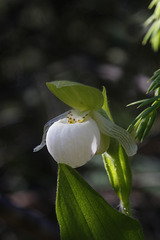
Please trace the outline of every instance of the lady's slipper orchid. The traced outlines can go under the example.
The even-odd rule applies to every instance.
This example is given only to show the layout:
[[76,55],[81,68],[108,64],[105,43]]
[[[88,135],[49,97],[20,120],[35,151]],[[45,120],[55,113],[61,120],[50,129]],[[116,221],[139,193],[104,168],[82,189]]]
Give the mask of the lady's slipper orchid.
[[74,82],[66,81],[52,81],[54,82],[46,83],[51,92],[57,97],[72,108],[72,109],[49,121],[44,127],[44,131],[41,144],[36,147],[34,151],[38,151],[46,145],[49,152],[55,160],[56,162],[67,164],[74,168],[82,166],[86,163],[96,154],[101,154],[108,150],[110,141],[110,137],[115,138],[124,148],[128,156],[134,155],[138,148],[128,132],[115,124],[110,120],[106,112],[102,109],[103,105],[106,100],[103,94],[98,89]]
[[47,133],[46,142],[47,148],[49,152],[57,162],[61,163],[65,163],[75,168],[83,165],[87,162],[94,156],[97,151],[100,144],[100,132],[98,127],[95,121],[85,113],[80,115],[79,116],[75,110],[72,110],[68,113],[67,117],[56,122],[50,127]]
[[106,114],[102,110],[94,111],[80,111],[76,109],[71,109],[71,110],[53,119],[46,124],[44,128],[44,132],[41,144],[34,149],[35,152],[40,150],[46,144],[48,150],[57,163],[64,163],[69,165],[74,168],[79,167],[83,165],[89,161],[96,153],[102,153],[106,151],[109,145],[109,137],[116,138],[114,139],[118,140],[125,150],[128,156],[131,156],[135,154],[138,148],[128,132],[115,124],[108,119]]

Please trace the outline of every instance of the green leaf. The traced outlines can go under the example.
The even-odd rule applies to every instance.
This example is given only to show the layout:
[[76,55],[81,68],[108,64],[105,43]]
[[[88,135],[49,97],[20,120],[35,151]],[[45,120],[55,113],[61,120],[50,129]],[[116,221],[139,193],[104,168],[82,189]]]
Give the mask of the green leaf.
[[150,114],[149,119],[147,123],[146,127],[143,134],[141,141],[141,143],[148,134],[155,120],[157,115],[157,111],[155,110]]
[[154,6],[157,5],[157,4],[159,0],[152,0],[148,8],[150,9]]
[[132,132],[133,130],[133,129],[137,128],[143,119],[145,119],[154,111],[160,106],[160,101],[156,101],[158,102],[154,103],[154,105],[152,105],[152,106],[145,109],[139,114],[129,126],[128,129],[129,132]]
[[113,119],[111,114],[110,111],[108,103],[108,100],[105,87],[103,85],[103,91],[102,92],[104,99],[103,108],[102,106],[103,109],[107,114],[110,120],[113,122]]
[[152,91],[159,87],[160,85],[160,76],[159,74],[151,84],[147,92],[147,93]]
[[149,82],[155,78],[160,74],[160,69],[159,69],[155,71],[153,75],[148,81]]
[[60,227],[61,240],[83,240],[81,239],[90,240],[100,240],[104,239],[109,240],[144,240],[140,225],[138,221],[127,216],[119,212],[111,207],[96,191],[92,189],[80,175],[75,170],[68,166],[64,164],[59,164],[58,181],[58,185],[56,203],[56,212]]
[[144,37],[143,41],[142,42],[142,43],[144,46],[152,35],[155,30],[157,25],[156,22],[153,22],[149,29]]
[[154,94],[155,96],[160,98],[160,87],[156,89]]
[[[129,161],[129,159],[125,152],[123,148],[115,139],[111,138],[110,141],[109,149],[103,154],[102,155],[106,171],[109,177],[110,182],[116,193],[119,196],[120,200],[120,206],[123,213],[129,216],[131,216],[130,203],[130,199],[129,201],[130,196],[132,180],[132,176]],[[107,114],[112,122],[114,122],[113,121],[109,108],[105,88],[103,88],[104,102],[103,109]],[[127,136],[127,143],[129,138]],[[102,127],[102,122],[101,125]]]
[[138,125],[136,132],[136,134],[135,138],[137,138],[141,143],[144,139],[143,135],[146,128],[147,124],[149,120],[149,115],[146,117],[141,119],[141,120]]
[[144,22],[144,26],[146,27],[152,23],[155,19],[155,15],[154,14],[152,15]]
[[140,119],[140,121],[136,124],[135,128],[137,128],[136,130],[136,134],[135,138],[136,138],[141,142],[143,142],[144,139],[148,134],[155,120],[157,115],[157,111],[155,110],[153,110],[149,115],[144,118]]
[[130,106],[131,106],[141,103],[137,108],[144,107],[144,106],[149,104],[156,100],[160,99],[160,96],[154,96],[156,97],[151,97],[153,98],[139,100],[135,102],[128,104],[127,107]]
[[144,139],[148,134],[155,120],[157,114],[157,110],[160,106],[160,69],[156,70],[153,75],[149,80],[149,81],[153,80],[153,81],[148,89],[147,93],[152,92],[150,91],[155,91],[154,94],[155,96],[151,98],[147,99],[143,99],[132,103],[126,106],[131,106],[136,104],[140,104],[138,107],[138,108],[143,107],[149,104],[151,104],[151,106],[143,110],[134,120],[129,126],[128,129],[129,132],[131,132],[135,130],[136,134],[135,138],[142,142]]
[[110,182],[116,193],[119,197],[122,205],[121,207],[123,208],[122,211],[127,215],[131,215],[130,209],[130,205],[129,200],[131,191],[132,179],[131,169],[130,166],[129,159],[121,145],[114,139],[111,139],[110,145],[108,150],[102,156],[104,161],[104,165],[106,169]]
[[145,109],[138,115],[132,123],[133,126],[139,119],[141,119],[146,118],[150,113],[160,107],[160,101],[156,101],[156,102],[152,104],[152,106]]
[[52,81],[54,82],[49,82],[48,81],[47,86],[52,93],[58,98],[66,104],[73,108],[84,111],[96,109],[100,109],[102,107],[104,99],[102,94],[101,91],[93,87],[87,86],[76,82],[66,81]]

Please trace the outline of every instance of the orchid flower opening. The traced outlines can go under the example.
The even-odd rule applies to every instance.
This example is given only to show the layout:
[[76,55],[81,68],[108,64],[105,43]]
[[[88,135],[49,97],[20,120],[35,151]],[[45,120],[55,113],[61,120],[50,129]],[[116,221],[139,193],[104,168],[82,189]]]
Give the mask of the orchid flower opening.
[[[34,149],[35,152],[39,150],[46,145],[49,152],[57,163],[64,163],[74,168],[79,167],[87,163],[96,153],[100,154],[106,151],[109,144],[106,142],[104,143],[103,135],[117,139],[121,144],[124,148],[128,156],[132,156],[137,152],[137,147],[133,140],[128,132],[112,122],[101,114],[101,111],[88,111],[82,112],[78,110],[73,109],[53,119],[46,124],[44,128],[44,132],[41,144]],[[99,153],[99,148],[101,150]],[[108,140],[109,143],[109,137]]]
[[102,109],[104,102],[104,96],[98,89],[74,82],[64,81],[55,81],[46,84],[53,94],[72,108],[72,109],[52,119],[47,123],[45,125],[41,144],[34,148],[34,152],[38,151],[46,145],[49,152],[57,163],[64,163],[74,168],[82,166],[86,163],[96,154],[101,154],[107,151],[110,143],[110,137],[116,139],[122,146],[125,150],[128,156],[133,156],[137,150],[137,146],[128,132],[111,121],[106,112]]

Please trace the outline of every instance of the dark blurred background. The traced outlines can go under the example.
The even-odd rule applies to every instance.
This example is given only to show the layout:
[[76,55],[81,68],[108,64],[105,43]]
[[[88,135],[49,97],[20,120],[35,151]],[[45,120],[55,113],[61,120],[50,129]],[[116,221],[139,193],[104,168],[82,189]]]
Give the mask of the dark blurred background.
[[[116,0],[66,0],[61,1],[43,0],[0,0],[0,143],[0,240],[59,240],[59,230],[55,213],[55,205],[57,170],[57,165],[44,147],[39,153],[33,153],[33,148],[40,143],[44,124],[55,116],[64,112],[68,107],[53,96],[46,87],[46,82],[56,80],[71,80],[98,87],[101,91],[103,84],[106,88],[112,113],[116,122],[126,129],[139,111],[135,107],[125,108],[128,103],[144,98],[148,85],[147,81],[159,67],[160,58],[158,53],[154,53],[149,44],[142,46],[141,42],[145,32],[143,23],[151,13],[147,8],[150,2],[145,0],[138,1]],[[139,152],[131,161],[133,176],[133,191],[131,197],[133,214],[141,223],[147,240],[160,240],[160,137],[159,120],[158,118],[147,140],[139,146]],[[99,157],[95,157],[92,161],[78,169],[87,181],[114,207],[118,207],[118,200],[109,184],[102,161]]]

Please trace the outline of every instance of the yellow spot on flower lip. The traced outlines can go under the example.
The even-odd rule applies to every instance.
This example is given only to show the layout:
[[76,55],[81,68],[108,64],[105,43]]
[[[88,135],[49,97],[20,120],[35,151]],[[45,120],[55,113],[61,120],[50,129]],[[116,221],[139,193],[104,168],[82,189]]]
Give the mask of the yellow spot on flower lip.
[[89,112],[90,111],[86,112],[81,112],[77,110],[72,110],[68,113],[67,117],[68,119],[68,123],[70,124],[74,124],[78,122],[79,123],[81,123],[85,121],[87,116],[88,116]]

